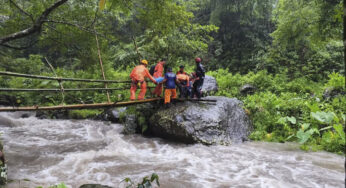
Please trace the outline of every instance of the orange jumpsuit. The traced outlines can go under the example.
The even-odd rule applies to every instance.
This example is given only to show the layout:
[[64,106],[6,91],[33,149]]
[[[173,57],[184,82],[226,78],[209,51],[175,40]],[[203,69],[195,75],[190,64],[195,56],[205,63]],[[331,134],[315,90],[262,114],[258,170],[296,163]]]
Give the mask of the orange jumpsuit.
[[[155,73],[154,71],[153,77],[156,78],[163,77],[164,68],[163,66],[163,62],[159,62],[155,67]],[[159,97],[160,97],[162,92],[162,88],[163,84],[161,83],[159,84],[158,84],[153,92],[153,94]]]
[[176,75],[177,79],[178,80],[180,84],[178,84],[179,92],[180,93],[179,97],[183,97],[187,98],[189,94],[188,89],[188,88],[190,85],[189,76],[185,74],[184,74],[181,73]]
[[185,74],[180,74],[182,73],[178,74],[177,73],[177,78],[179,82],[186,81],[186,86],[189,87],[189,76]]
[[187,73],[186,72],[182,72],[179,70],[176,74],[176,75],[183,74],[187,75]]
[[131,94],[130,98],[131,100],[135,100],[136,97],[135,96],[137,88],[138,83],[142,84],[140,86],[141,89],[137,99],[141,100],[144,99],[145,93],[146,95],[147,85],[145,81],[145,77],[148,77],[151,81],[155,82],[155,80],[150,74],[147,68],[143,65],[137,65],[132,71],[130,75],[131,80],[132,80],[130,92]]

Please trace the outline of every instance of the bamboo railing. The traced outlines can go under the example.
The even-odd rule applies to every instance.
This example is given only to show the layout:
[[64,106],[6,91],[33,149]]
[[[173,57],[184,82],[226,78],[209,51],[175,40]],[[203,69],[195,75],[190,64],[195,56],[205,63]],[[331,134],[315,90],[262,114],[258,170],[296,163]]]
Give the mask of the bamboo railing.
[[[41,106],[21,107],[0,107],[0,112],[4,112],[23,111],[29,111],[50,110],[65,110],[82,109],[86,109],[105,108],[116,107],[120,107],[138,104],[146,103],[150,102],[163,100],[163,98],[150,98],[152,99],[148,99],[140,100],[123,102],[107,103],[86,104],[67,105],[51,106],[47,106],[39,107]],[[172,100],[182,101],[211,102],[217,102],[216,100],[200,99],[174,99]]]
[[0,71],[0,75],[9,76],[20,77],[29,78],[40,79],[49,80],[66,81],[70,81],[87,82],[93,82],[110,83],[131,83],[131,81],[125,81],[107,80],[87,79],[73,78],[71,78],[53,77],[36,75],[26,74],[17,73],[5,71]]
[[[155,101],[164,100],[161,98],[154,98],[142,100],[122,102],[117,102],[111,103],[109,97],[107,103],[84,104],[64,105],[64,104],[56,106],[44,106],[14,107],[0,107],[0,112],[23,111],[51,110],[57,110],[78,109],[86,109],[101,108],[118,107],[138,104],[150,102]],[[90,79],[68,78],[64,78],[44,76],[18,73],[4,71],[0,71],[0,75],[7,76],[21,77],[28,78],[40,79],[49,80],[55,80],[59,82],[64,81],[92,82],[113,83],[131,83],[131,81],[102,80]],[[40,88],[29,89],[13,88],[0,88],[0,92],[52,92],[85,91],[105,91],[118,90],[126,90],[130,88],[107,88],[106,84],[104,88],[87,88],[67,89],[63,88],[61,84],[61,89],[50,89]],[[178,101],[195,101],[216,102],[216,100],[197,99],[172,99]],[[155,87],[148,87],[149,89]]]
[[[62,90],[60,89],[30,89],[12,88],[0,88],[0,92],[36,92],[40,91],[45,92],[59,92]],[[103,90],[107,91],[118,90],[126,90],[130,88],[80,88],[78,89],[64,89],[64,93],[66,90],[67,92],[72,91],[99,91]],[[154,87],[146,87],[149,88],[156,88]]]

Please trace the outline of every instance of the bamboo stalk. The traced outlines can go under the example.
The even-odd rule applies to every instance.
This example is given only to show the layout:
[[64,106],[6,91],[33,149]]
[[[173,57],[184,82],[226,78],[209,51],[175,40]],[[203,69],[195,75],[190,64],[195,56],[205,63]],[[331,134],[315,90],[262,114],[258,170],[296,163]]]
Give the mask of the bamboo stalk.
[[109,80],[105,80],[89,79],[71,78],[64,78],[60,77],[58,78],[54,77],[42,76],[38,75],[24,74],[11,72],[5,71],[0,71],[0,75],[9,76],[21,77],[30,78],[39,79],[52,80],[69,81],[89,82],[94,82],[111,83],[131,83],[131,81],[123,81]]
[[[0,88],[0,92],[4,91],[9,92],[29,92],[33,91],[54,92],[58,92],[62,90],[58,89],[36,89],[38,88],[30,89],[12,88]],[[115,90],[125,90],[128,88],[80,88],[78,89],[64,89],[64,91],[95,91],[104,90],[108,91]]]
[[142,61],[141,60],[142,57],[143,59],[143,57],[140,53],[138,49],[137,43],[135,38],[133,35],[132,38],[135,48],[138,58],[138,62]]
[[[103,80],[106,80],[104,72],[102,60],[101,55],[99,44],[97,34],[95,34],[96,41],[98,50],[98,55],[101,68],[102,76],[103,76]],[[111,102],[110,99],[109,93],[107,90],[107,98],[109,104]],[[107,88],[107,83],[104,83],[106,90]]]
[[[64,94],[64,89],[62,84],[60,80],[58,80],[58,85],[59,83],[62,99],[61,104],[64,105],[64,97],[65,99]],[[51,70],[54,74],[57,79],[58,77],[53,67],[50,63],[46,57],[45,58],[45,59]]]
[[191,99],[181,98],[177,98],[172,100],[181,101],[188,101],[203,102],[217,102],[217,100],[205,99]]
[[133,101],[122,102],[110,103],[106,103],[86,104],[67,105],[61,106],[63,105],[55,106],[47,106],[39,107],[41,106],[23,107],[0,107],[0,112],[22,111],[28,111],[47,110],[57,110],[76,109],[86,109],[103,108],[116,107],[127,106],[136,104],[140,104],[155,101],[162,100],[164,99],[158,98],[154,98],[150,99],[141,100]]
[[[110,103],[106,103],[86,104],[64,105],[63,107],[62,105],[56,106],[47,106],[39,107],[41,106],[21,107],[0,107],[0,112],[4,112],[23,111],[27,111],[48,110],[57,110],[78,109],[89,109],[102,108],[117,107],[128,106],[138,104],[146,103],[156,101],[163,100],[163,98],[151,98],[153,99],[148,99],[133,101],[120,102]],[[194,101],[199,102],[197,101],[206,102],[217,102],[217,100],[199,99],[174,99],[172,100],[185,101]]]

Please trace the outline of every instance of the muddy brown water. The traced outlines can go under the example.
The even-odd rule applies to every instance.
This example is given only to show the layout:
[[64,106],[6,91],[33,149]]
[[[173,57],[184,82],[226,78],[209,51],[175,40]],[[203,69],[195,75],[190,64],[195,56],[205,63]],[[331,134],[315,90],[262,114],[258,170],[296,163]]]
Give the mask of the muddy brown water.
[[154,172],[158,174],[160,178],[161,187],[172,188],[255,187],[271,187],[275,188],[284,187],[341,188],[345,187],[345,181],[344,156],[323,152],[305,152],[300,150],[298,145],[291,143],[282,144],[278,143],[250,142],[229,146],[206,146],[198,144],[190,145],[173,143],[157,138],[146,138],[139,135],[121,135],[122,125],[104,122],[87,120],[40,120],[32,116],[27,118],[20,118],[20,113],[0,113],[0,129],[8,166],[8,178],[14,181],[5,187],[11,188],[18,187],[35,187],[40,185],[45,187],[63,182],[70,187],[78,187],[83,184],[92,183],[97,183],[114,187],[124,187],[123,179],[127,176],[137,182]]

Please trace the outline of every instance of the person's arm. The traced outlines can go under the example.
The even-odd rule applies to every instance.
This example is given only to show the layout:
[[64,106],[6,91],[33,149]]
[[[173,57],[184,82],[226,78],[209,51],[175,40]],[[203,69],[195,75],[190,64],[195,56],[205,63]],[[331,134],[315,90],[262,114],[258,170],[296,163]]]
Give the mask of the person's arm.
[[180,82],[176,76],[175,77],[175,82],[179,87],[181,85]]
[[167,80],[167,77],[165,73],[163,82],[164,84]]
[[145,69],[146,78],[147,76],[153,83],[157,84],[156,80],[152,77],[154,76],[151,76],[148,70],[149,69]]
[[190,80],[189,82],[189,77],[187,75],[187,85],[185,86],[189,87],[190,85],[189,84]]
[[200,64],[201,74],[202,72],[202,78],[206,77],[205,76],[205,70],[202,64]]
[[131,71],[130,76],[130,77],[133,81],[134,77],[135,68]]

